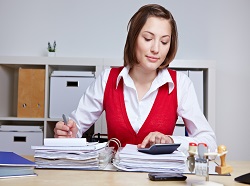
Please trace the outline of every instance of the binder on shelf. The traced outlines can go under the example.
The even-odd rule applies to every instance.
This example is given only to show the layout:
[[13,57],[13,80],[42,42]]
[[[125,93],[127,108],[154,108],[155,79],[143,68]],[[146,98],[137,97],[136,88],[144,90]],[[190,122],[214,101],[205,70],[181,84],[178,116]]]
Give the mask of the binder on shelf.
[[36,176],[35,172],[34,174],[34,169],[36,165],[34,162],[28,160],[17,154],[13,152],[0,151],[0,178],[20,177],[27,176]]
[[17,117],[43,118],[44,117],[44,113],[45,93],[45,69],[27,69],[19,68],[18,83],[18,100],[17,113]]

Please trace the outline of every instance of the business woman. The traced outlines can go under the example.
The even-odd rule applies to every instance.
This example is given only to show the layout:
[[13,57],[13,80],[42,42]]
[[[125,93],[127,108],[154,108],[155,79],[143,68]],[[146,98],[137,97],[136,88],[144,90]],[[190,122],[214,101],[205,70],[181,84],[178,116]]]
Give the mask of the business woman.
[[[161,6],[156,4],[149,4],[142,7],[133,15],[128,24],[128,33],[124,50],[124,66],[117,68],[112,68],[104,70],[100,76],[91,84],[81,98],[78,106],[74,112],[70,115],[70,119],[66,125],[60,120],[56,125],[54,131],[56,137],[81,137],[84,132],[93,125],[103,112],[106,111],[108,138],[115,138],[119,139],[122,145],[128,144],[135,144],[142,148],[158,143],[181,143],[179,150],[187,151],[190,142],[202,143],[206,143],[213,152],[217,147],[215,134],[200,109],[192,82],[186,75],[180,72],[168,69],[168,67],[175,57],[177,51],[178,41],[178,35],[176,23],[172,14],[168,10]],[[178,116],[182,117],[189,136],[172,136]]]

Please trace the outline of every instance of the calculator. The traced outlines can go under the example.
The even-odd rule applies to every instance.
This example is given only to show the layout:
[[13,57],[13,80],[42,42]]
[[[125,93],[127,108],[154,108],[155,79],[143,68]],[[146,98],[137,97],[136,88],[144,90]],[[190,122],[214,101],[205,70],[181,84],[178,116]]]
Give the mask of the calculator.
[[179,143],[176,143],[172,144],[155,144],[151,146],[148,148],[138,148],[138,151],[141,152],[151,154],[170,154],[174,152],[180,145]]

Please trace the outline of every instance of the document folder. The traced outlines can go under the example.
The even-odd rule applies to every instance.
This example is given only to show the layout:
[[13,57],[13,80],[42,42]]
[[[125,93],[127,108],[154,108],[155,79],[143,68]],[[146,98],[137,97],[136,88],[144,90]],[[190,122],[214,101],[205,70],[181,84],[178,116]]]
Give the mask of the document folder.
[[[47,145],[41,146],[31,146],[35,151],[35,163],[37,164],[37,168],[44,168],[65,169],[70,169],[93,170],[102,170],[110,163],[114,153],[114,148],[107,146],[110,144],[107,142],[100,143],[96,142],[86,142],[86,146],[45,146]],[[64,139],[69,141],[65,143],[70,145],[70,139]]]

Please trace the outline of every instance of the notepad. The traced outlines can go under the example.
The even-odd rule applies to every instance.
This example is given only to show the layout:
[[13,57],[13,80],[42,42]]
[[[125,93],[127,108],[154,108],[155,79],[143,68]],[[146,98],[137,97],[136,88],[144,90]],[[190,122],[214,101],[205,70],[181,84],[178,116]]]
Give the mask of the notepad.
[[104,148],[106,146],[107,142],[100,143],[94,142],[95,143],[87,142],[85,146],[44,146],[46,145],[42,146],[31,146],[31,149],[36,150],[50,150],[61,151],[59,150],[64,151],[89,151],[98,150]]
[[86,138],[45,138],[44,141],[44,146],[49,146],[66,147],[64,146],[70,147],[68,146],[75,147],[85,146],[87,145]]

